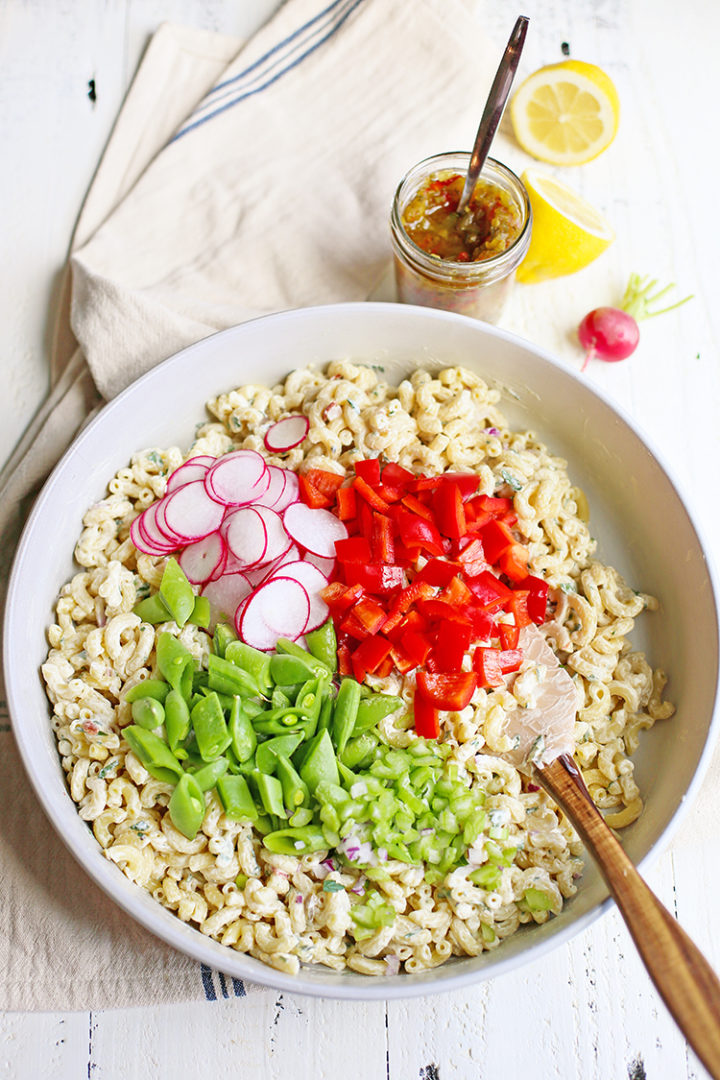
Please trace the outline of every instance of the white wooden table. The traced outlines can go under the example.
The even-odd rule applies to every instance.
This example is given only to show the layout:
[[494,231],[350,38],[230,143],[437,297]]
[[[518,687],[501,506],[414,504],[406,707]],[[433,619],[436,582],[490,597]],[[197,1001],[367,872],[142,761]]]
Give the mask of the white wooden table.
[[[436,1080],[471,1077],[606,1080],[676,1080],[707,1075],[679,1035],[641,967],[622,923],[614,910],[551,957],[468,991],[408,1002],[357,1004],[266,994],[228,1003],[67,1014],[8,1014],[0,1018],[0,1076],[30,1080],[249,1076],[258,1078]],[[714,45],[720,36],[720,6],[693,0],[528,0],[520,8],[477,0],[490,32],[501,45],[520,11],[532,19],[521,74],[561,58],[561,44],[568,41],[572,56],[601,64],[618,85],[624,110],[615,150],[566,177],[616,224],[617,241],[603,259],[572,279],[519,289],[508,325],[577,365],[579,353],[570,333],[587,309],[618,300],[630,269],[677,281],[696,298],[676,313],[643,326],[641,348],[625,365],[591,365],[588,376],[626,409],[665,453],[706,536],[719,535],[720,281],[715,187],[720,165],[714,118],[719,89]],[[0,0],[0,233],[3,257],[0,320],[3,330],[0,458],[8,454],[46,391],[48,341],[58,278],[76,214],[148,34],[164,19],[240,34],[252,33],[278,5],[278,0],[106,0]],[[668,849],[649,872],[649,881],[713,963],[720,970],[718,797],[711,775]],[[520,170],[527,162],[506,134],[496,154]],[[411,18],[414,0],[386,0],[406,7]]]

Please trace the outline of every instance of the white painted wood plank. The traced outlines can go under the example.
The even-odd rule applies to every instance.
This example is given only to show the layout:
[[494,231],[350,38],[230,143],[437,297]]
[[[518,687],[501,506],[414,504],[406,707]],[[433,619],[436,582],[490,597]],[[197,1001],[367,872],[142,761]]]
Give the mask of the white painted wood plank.
[[[47,389],[47,357],[59,271],[63,265],[74,221],[121,99],[123,56],[116,43],[122,40],[122,19],[119,10],[90,4],[55,19],[47,5],[8,3],[0,6],[0,113],[3,117],[3,168],[0,173],[4,266],[3,287],[0,291],[0,322],[4,329],[4,392],[0,400],[0,454],[4,461]],[[94,103],[88,99],[88,80],[95,76],[99,56],[103,56],[103,95]]]
[[68,1080],[87,1076],[88,1051],[90,1042],[90,1027],[88,1013],[70,1013],[65,1015],[45,1013],[25,1014],[0,1014],[0,1075],[5,1080],[30,1080],[36,1078],[46,1080]]
[[231,1002],[94,1013],[89,1055],[89,1077],[122,1077],[126,1080],[174,1080],[178,1077],[207,1074],[209,1068],[218,1076],[230,1076],[235,1068],[253,1080],[285,1080],[289,1077],[307,1077],[316,1080],[365,1080],[386,1075],[386,1036],[385,1009],[382,1003],[327,1002],[279,993],[269,993]]

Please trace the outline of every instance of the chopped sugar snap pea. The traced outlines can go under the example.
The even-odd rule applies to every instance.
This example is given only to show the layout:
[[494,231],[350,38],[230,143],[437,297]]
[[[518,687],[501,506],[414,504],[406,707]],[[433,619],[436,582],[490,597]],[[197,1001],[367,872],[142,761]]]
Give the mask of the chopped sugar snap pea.
[[159,595],[178,626],[183,627],[192,614],[195,606],[196,599],[191,585],[176,560],[171,557],[167,561],[160,584]]

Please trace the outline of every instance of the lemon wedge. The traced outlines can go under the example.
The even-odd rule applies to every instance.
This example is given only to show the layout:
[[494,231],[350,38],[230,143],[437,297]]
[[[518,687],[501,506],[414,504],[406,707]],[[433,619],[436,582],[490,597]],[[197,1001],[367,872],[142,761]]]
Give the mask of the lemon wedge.
[[511,102],[510,114],[515,136],[525,151],[540,160],[557,165],[579,165],[594,159],[611,143],[617,132],[619,120],[619,98],[613,82],[603,70],[595,65],[575,60],[568,60],[557,64],[545,66],[526,79],[517,90]]
[[594,207],[571,188],[556,179],[533,170],[526,170],[521,178],[527,190],[533,214],[532,232],[527,254],[517,270],[517,281],[531,283],[573,273],[585,267],[606,250],[614,238],[614,231],[605,218]]

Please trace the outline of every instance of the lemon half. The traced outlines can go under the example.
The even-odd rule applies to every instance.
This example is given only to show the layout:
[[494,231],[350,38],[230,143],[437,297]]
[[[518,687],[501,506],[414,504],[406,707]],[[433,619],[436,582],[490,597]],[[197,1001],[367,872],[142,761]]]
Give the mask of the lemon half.
[[600,67],[580,61],[569,60],[541,68],[522,83],[511,101],[510,114],[516,138],[525,151],[540,160],[557,165],[580,165],[598,156],[614,139],[619,124],[619,99],[613,82]]
[[521,178],[527,190],[533,214],[532,232],[527,254],[517,270],[517,281],[531,283],[573,273],[585,267],[607,249],[614,239],[614,231],[603,215],[571,188],[552,177],[527,169]]

